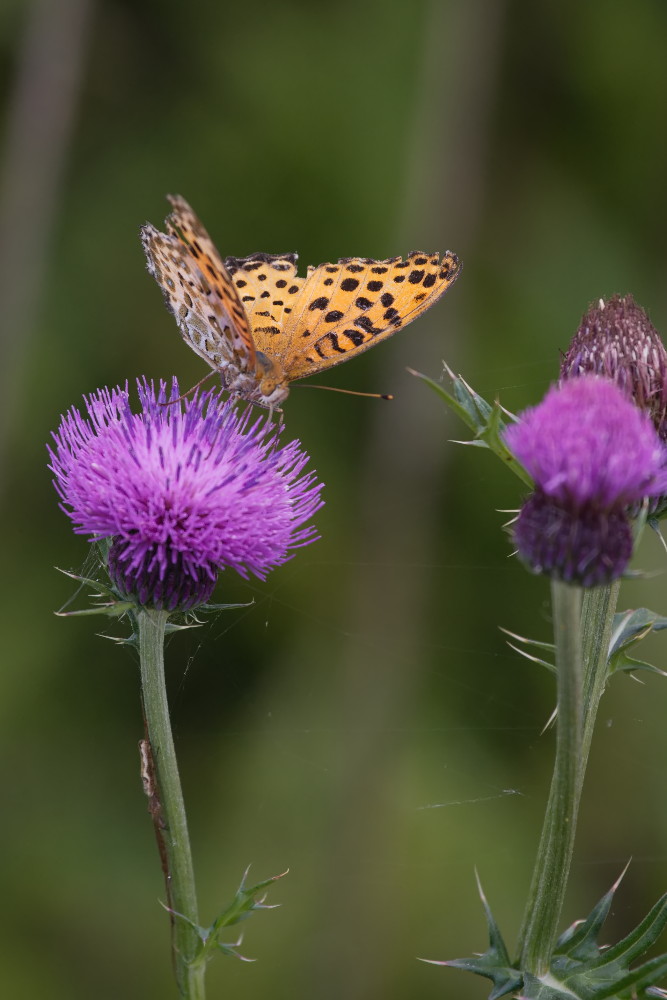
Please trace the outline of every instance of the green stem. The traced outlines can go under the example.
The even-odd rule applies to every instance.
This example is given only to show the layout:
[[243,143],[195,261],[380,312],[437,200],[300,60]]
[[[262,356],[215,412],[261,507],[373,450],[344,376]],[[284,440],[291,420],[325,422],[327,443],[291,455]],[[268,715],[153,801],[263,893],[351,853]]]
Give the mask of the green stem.
[[552,784],[528,902],[519,939],[519,950],[523,968],[542,976],[548,969],[555,941],[572,859],[578,811],[599,703],[608,679],[608,651],[621,581],[617,581],[611,585],[587,589],[581,606],[581,592],[576,588],[554,582],[552,589],[557,670],[558,674],[557,747]]
[[520,935],[520,961],[523,970],[542,976],[548,971],[561,912],[572,855],[581,787],[580,770],[582,739],[582,681],[581,588],[552,580],[552,598],[558,686],[557,709],[557,742],[553,778],[526,911]]
[[582,782],[589,754],[598,707],[608,679],[608,655],[613,625],[613,621],[620,589],[620,579],[609,585],[590,589],[585,592],[582,617],[582,627],[585,670],[583,702],[584,706],[581,769],[581,778]]
[[169,616],[167,612],[142,609],[137,615],[144,714],[157,786],[158,817],[152,807],[158,837],[164,847],[168,903],[172,914],[172,947],[175,971],[181,998],[185,1000],[205,1000],[204,964],[194,961],[199,941],[197,933],[198,917],[194,875],[185,810],[171,729],[165,681],[163,656],[165,629]]

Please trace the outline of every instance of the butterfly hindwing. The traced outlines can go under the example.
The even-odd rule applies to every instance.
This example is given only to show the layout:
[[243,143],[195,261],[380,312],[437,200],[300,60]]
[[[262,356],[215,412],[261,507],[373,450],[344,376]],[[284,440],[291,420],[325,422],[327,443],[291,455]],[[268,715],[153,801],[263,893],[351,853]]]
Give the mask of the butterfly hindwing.
[[343,362],[385,339],[420,315],[450,287],[460,271],[460,264],[455,254],[447,253],[441,259],[439,254],[414,251],[404,260],[398,257],[385,260],[362,258],[346,258],[310,269],[302,290],[295,302],[285,328],[284,352],[280,359],[289,380],[297,379]]
[[274,254],[256,253],[246,257],[227,257],[224,262],[238,293],[242,304],[248,315],[256,348],[270,355],[277,351],[275,338],[281,335],[292,311],[293,305],[306,280],[297,276],[297,254]]

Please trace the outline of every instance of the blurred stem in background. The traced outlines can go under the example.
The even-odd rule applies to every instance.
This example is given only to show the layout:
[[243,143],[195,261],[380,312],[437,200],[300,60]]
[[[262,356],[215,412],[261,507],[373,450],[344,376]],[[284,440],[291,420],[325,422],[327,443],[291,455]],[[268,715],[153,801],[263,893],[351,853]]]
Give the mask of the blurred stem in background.
[[[394,897],[392,884],[368,872],[369,857],[377,871],[382,868],[391,828],[386,812],[402,740],[415,691],[420,684],[419,654],[430,585],[428,570],[440,516],[435,504],[446,450],[442,424],[432,427],[430,402],[403,371],[408,364],[436,370],[444,354],[453,356],[462,337],[461,307],[455,295],[407,335],[398,334],[379,359],[379,392],[399,384],[401,397],[372,411],[359,502],[358,533],[364,539],[362,563],[356,569],[351,603],[353,639],[342,659],[340,726],[344,727],[337,795],[331,804],[329,884],[321,890],[327,901],[328,928],[312,975],[318,1000],[358,1000],[383,993],[387,966],[384,941],[368,932],[382,892],[389,910]],[[504,17],[504,4],[477,0],[458,6],[434,1],[426,6],[414,106],[403,147],[407,152],[406,188],[397,215],[395,254],[414,248],[453,250],[465,259],[466,248],[473,246],[486,183],[486,151]],[[393,572],[386,571],[389,544]],[[397,441],[409,441],[409,447],[395,447]]]
[[93,0],[35,0],[29,6],[24,38],[18,54],[14,87],[9,107],[4,148],[0,162],[0,299],[4,316],[0,336],[0,465],[3,464],[19,399],[19,388],[26,381],[21,376],[21,369],[29,352],[30,339],[40,304],[48,253],[76,118],[93,9]]

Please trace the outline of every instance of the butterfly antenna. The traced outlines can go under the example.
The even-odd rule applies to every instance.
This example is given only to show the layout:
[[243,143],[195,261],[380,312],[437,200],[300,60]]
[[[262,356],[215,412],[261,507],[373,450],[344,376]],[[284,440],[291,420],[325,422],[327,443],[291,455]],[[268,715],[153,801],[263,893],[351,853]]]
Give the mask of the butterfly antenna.
[[160,405],[168,406],[182,401],[186,399],[200,387],[204,383],[210,378],[219,373],[215,370],[212,370],[197,383],[180,396],[174,399],[171,399]]
[[318,389],[346,394],[360,397],[371,398],[386,400],[394,400],[393,394],[382,394],[362,392],[330,386],[320,385],[309,383],[303,383],[293,388],[311,388]]

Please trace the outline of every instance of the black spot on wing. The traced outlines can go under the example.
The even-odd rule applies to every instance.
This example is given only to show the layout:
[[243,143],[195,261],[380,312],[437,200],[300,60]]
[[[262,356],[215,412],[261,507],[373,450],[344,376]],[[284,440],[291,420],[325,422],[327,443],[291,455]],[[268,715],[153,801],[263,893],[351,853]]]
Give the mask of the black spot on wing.
[[325,342],[328,341],[331,347],[335,352],[343,354],[347,352],[346,348],[341,346],[339,341],[338,334],[331,332],[322,337],[314,346],[315,351],[323,358],[327,358],[327,354],[323,352],[323,347]]
[[256,270],[264,264],[269,264],[274,270],[288,270],[297,264],[298,256],[296,253],[273,254],[261,253],[255,253],[245,257],[238,257],[232,256],[225,258],[224,263],[227,270],[232,274],[239,270]]
[[348,337],[352,342],[355,346],[359,346],[365,342],[364,334],[357,330],[353,329],[346,329],[343,334]]
[[360,316],[353,320],[354,325],[358,326],[363,330],[368,333],[375,335],[382,332],[382,329],[374,326],[369,316]]

